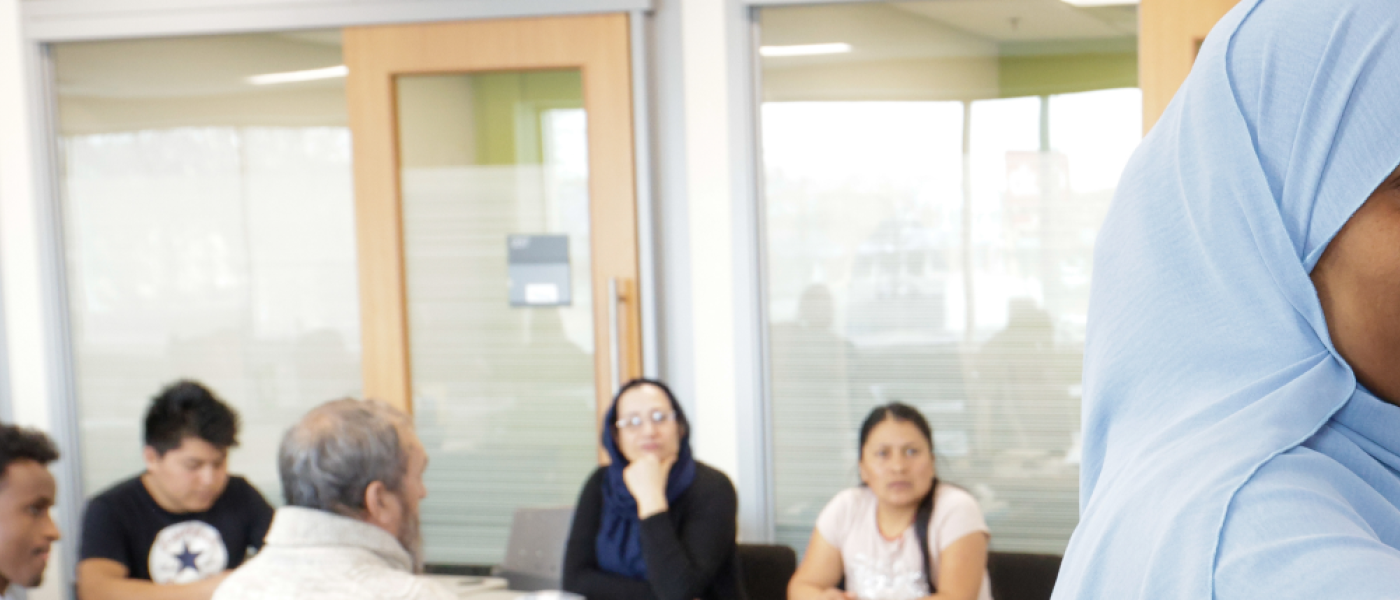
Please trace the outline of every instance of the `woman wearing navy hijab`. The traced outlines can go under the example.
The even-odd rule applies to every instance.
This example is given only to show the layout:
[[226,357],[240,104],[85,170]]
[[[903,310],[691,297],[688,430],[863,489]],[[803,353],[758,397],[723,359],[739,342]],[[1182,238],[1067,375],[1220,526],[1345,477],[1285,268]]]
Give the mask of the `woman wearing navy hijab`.
[[599,468],[585,484],[577,503],[564,561],[563,588],[593,600],[625,599],[632,600],[727,600],[739,598],[735,553],[737,498],[732,484],[724,474],[693,459],[689,443],[689,423],[669,388],[657,380],[637,379],[621,387],[604,419],[602,440],[611,464]]
[[1054,598],[1224,598],[1392,598],[1400,596],[1400,327],[1400,44],[1400,5],[1393,0],[1242,0],[1206,39],[1190,76],[1128,165],[1097,243],[1086,347],[1081,519],[1067,550]]

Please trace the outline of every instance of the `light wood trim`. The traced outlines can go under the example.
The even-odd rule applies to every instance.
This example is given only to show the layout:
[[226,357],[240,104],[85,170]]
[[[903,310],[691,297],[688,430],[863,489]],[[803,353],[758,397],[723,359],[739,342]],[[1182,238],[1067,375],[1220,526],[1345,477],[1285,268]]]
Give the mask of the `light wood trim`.
[[359,28],[344,31],[343,55],[350,70],[346,83],[349,119],[352,134],[361,321],[363,394],[411,411],[408,344],[397,141],[393,81],[381,59],[381,54]]
[[[595,379],[600,415],[611,399],[607,283],[610,278],[638,279],[638,260],[629,33],[627,14],[346,28],[343,39],[349,75],[347,85],[354,150],[364,369],[364,393],[411,411],[410,367],[393,79],[394,75],[577,68],[581,70],[589,140],[592,275],[595,334]],[[628,378],[641,373],[640,302],[632,301],[618,308],[626,324],[622,346]]]
[[[619,315],[623,319],[624,337],[628,346],[623,348],[622,356],[624,381],[642,377],[642,354],[640,350],[641,329],[640,324],[640,297],[636,279],[628,279],[624,282],[622,293],[627,304],[625,311]],[[627,351],[629,346],[636,351]]]
[[1215,24],[1236,4],[1238,0],[1141,0],[1139,7],[1139,79],[1143,97],[1143,125],[1145,133],[1155,124],[1190,71],[1201,43]]

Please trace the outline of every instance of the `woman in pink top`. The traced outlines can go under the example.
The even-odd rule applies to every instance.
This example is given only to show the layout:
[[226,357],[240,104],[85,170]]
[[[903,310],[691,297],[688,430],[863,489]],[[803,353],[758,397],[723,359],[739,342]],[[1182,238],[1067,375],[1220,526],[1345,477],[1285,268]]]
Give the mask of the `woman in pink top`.
[[[975,499],[961,488],[938,482],[930,426],[917,409],[897,402],[875,408],[865,420],[860,431],[860,475],[863,485],[840,492],[821,512],[803,560],[788,586],[789,600],[992,600],[986,570],[989,533]],[[837,589],[844,576],[845,590]]]

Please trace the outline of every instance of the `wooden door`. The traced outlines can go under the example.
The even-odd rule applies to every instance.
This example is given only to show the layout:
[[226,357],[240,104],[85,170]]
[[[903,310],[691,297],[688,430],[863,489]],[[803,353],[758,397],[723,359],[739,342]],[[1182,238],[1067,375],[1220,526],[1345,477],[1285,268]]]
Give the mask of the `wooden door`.
[[1236,4],[1238,0],[1141,0],[1139,8],[1139,47],[1140,83],[1143,94],[1144,132],[1151,129],[1189,73],[1201,44],[1213,26]]
[[[544,307],[507,305],[507,281],[500,280],[507,254],[507,236],[501,235],[498,257],[490,234],[475,253],[491,255],[435,277],[444,283],[462,276],[466,290],[485,303],[452,305],[450,300],[418,310],[412,274],[436,267],[415,265],[414,206],[410,198],[406,231],[405,186],[413,193],[414,179],[452,172],[451,162],[460,162],[458,191],[438,194],[461,199],[438,201],[445,211],[471,218],[568,209],[500,208],[489,186],[514,185],[538,175],[527,187],[548,187],[553,167],[532,165],[521,146],[549,146],[529,129],[548,128],[551,109],[566,131],[569,119],[584,120],[566,98],[544,94],[530,100],[521,90],[572,86],[578,89],[586,126],[586,211],[540,218],[568,230],[587,220],[589,242],[580,246],[579,236],[567,236],[573,261],[587,253],[586,285],[573,288],[587,298],[572,298],[570,307],[591,303],[591,379],[597,415],[606,409],[616,384],[641,374],[637,232],[628,16],[622,14],[347,28],[344,32],[344,55],[349,71],[347,89],[354,153],[365,395],[414,411],[415,373],[431,363],[448,370],[453,363],[450,348],[440,356],[414,356],[437,351],[416,349],[414,336],[434,336],[453,319],[441,315],[458,311],[459,320],[477,323],[461,337],[481,337],[484,345],[459,362],[462,369],[488,379],[510,369],[516,379],[529,378],[529,351],[510,350],[519,338],[529,338],[540,321],[565,320],[575,345],[586,352],[588,332],[580,329],[579,320],[551,315],[546,293]],[[497,147],[481,142],[482,131],[512,128],[516,137],[501,159]],[[512,89],[518,103],[495,114],[482,106],[495,101],[488,90]],[[409,88],[439,88],[445,96],[406,107]],[[524,333],[503,333],[499,351],[489,347],[494,325],[502,322]],[[541,359],[539,378],[557,375],[557,365]],[[502,175],[505,162],[516,165],[526,175]],[[516,225],[520,232],[504,227],[506,235],[532,234],[531,226]],[[439,244],[421,252],[452,253],[450,246]],[[447,218],[426,217],[425,232]],[[468,382],[436,395],[462,394]],[[513,361],[508,369],[492,367],[492,361]],[[556,146],[573,143],[567,130]],[[408,138],[434,138],[415,147]],[[484,235],[475,229],[462,239],[477,239]],[[463,135],[442,134],[457,127]],[[576,166],[580,159],[560,159]]]

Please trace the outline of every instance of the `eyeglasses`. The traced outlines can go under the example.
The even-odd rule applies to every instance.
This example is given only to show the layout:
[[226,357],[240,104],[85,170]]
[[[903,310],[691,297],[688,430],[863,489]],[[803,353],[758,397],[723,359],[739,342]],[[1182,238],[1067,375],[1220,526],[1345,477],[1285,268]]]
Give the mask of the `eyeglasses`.
[[659,426],[673,420],[676,415],[674,410],[670,411],[654,410],[644,416],[641,414],[634,414],[617,420],[615,424],[619,430],[629,430],[640,429],[645,422],[649,421],[655,425]]

